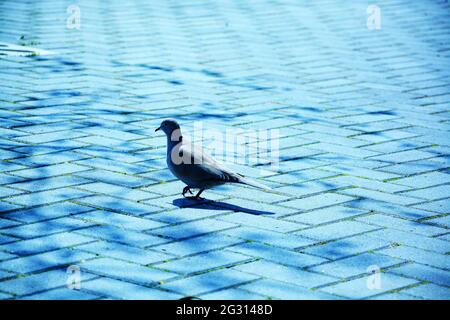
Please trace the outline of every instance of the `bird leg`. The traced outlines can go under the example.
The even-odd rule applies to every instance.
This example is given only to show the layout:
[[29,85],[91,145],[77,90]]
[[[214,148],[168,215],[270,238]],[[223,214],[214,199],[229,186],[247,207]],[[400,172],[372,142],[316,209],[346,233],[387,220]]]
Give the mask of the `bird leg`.
[[198,193],[195,195],[195,199],[197,199],[201,196],[199,195],[206,189],[200,189]]
[[182,196],[185,197],[185,195],[188,191],[190,194],[193,194],[189,187],[190,186],[187,186],[183,188]]

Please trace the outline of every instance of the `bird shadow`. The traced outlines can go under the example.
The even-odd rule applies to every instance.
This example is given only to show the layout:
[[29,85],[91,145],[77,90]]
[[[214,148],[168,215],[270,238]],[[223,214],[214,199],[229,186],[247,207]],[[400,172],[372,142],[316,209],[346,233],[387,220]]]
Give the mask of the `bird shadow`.
[[211,200],[203,198],[196,199],[192,197],[186,198],[179,198],[172,201],[173,205],[174,205],[180,208],[193,208],[207,210],[231,210],[235,212],[241,212],[250,214],[255,215],[274,215],[275,213],[273,212],[257,210],[243,207],[223,202],[219,201]]

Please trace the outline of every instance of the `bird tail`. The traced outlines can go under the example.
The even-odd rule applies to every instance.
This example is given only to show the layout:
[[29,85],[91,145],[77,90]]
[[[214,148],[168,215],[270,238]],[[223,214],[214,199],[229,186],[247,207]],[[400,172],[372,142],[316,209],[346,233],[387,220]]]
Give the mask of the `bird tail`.
[[266,191],[271,189],[271,188],[265,185],[255,181],[246,177],[241,176],[239,179],[238,183],[239,183],[255,187],[261,189],[266,190]]

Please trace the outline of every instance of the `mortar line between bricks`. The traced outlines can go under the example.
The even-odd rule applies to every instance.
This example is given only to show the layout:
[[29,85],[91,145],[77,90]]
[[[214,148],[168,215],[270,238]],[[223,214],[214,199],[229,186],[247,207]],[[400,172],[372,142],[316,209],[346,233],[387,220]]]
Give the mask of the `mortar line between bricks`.
[[[40,290],[27,294],[22,295],[11,292],[7,292],[10,294],[16,299],[19,298],[24,298],[37,294],[46,292],[50,290],[54,290],[58,289],[67,288],[66,284],[61,286],[58,286],[50,289]],[[95,276],[93,279],[89,279],[84,281],[82,280],[81,284],[86,283],[90,281],[96,280],[100,278],[100,277],[95,278]],[[84,291],[84,289],[80,289],[80,291]],[[97,294],[93,294],[97,296],[99,295]],[[44,272],[46,272],[45,270]],[[0,282],[1,284],[1,280]]]
[[[308,225],[302,228],[290,231],[287,231],[287,233],[295,233],[301,231],[303,231],[312,230],[316,228],[335,224],[335,223],[351,221],[353,222],[362,223],[374,226],[379,228],[381,229],[373,230],[370,231],[377,231],[385,228],[387,227],[380,226],[375,224],[371,224],[363,222],[356,220],[355,219],[373,215],[375,215],[369,212],[353,216],[350,216],[346,218],[338,219],[322,223],[312,225]],[[366,233],[368,231],[366,231],[359,233],[353,235],[358,235]],[[339,239],[343,239],[341,238],[336,238]],[[318,240],[316,239],[311,239],[314,240]],[[294,216],[296,215],[298,214],[294,214]],[[302,214],[301,212],[300,215]]]
[[[331,287],[337,284],[344,283],[358,279],[366,278],[371,275],[367,272],[368,271],[362,273],[339,279],[336,281],[314,287],[314,289],[319,290],[323,288],[330,287]],[[404,261],[406,262],[401,262],[390,266],[381,268],[380,272],[381,276],[384,274],[389,273],[389,271],[399,267],[402,266],[409,264],[411,262]],[[319,274],[330,276],[331,275],[326,273],[320,272],[316,272]],[[409,278],[411,278],[403,275],[402,276],[402,277]]]
[[383,296],[381,295],[392,293],[400,292],[403,290],[412,289],[410,288],[418,287],[427,283],[422,281],[418,283],[405,286],[387,291],[379,294],[375,294],[375,295],[363,298],[364,300],[373,298]]
[[[446,269],[439,266],[428,264],[421,262],[413,261],[415,260],[403,259],[410,263],[416,263],[422,265],[428,266],[444,271],[449,271],[448,267],[447,269]],[[420,248],[416,248],[416,249],[435,254],[436,254],[440,254],[435,252],[431,251],[428,251]],[[381,252],[378,253],[380,254],[391,257],[395,257],[396,256],[391,256],[385,253]],[[441,254],[440,255],[444,256],[448,256],[449,255]],[[403,245],[401,245],[407,247],[409,246]],[[412,248],[414,248],[413,246]]]
[[[18,274],[17,274],[12,278],[15,279],[19,279],[21,278],[44,273],[50,271],[56,270],[60,270],[61,268],[65,268],[70,266],[71,265],[78,264],[82,261],[86,262],[98,259],[98,257],[91,257],[93,258],[88,258],[76,261],[72,261],[71,263],[65,263],[54,265],[50,267],[42,268],[35,271]],[[53,251],[49,251],[47,252],[58,251],[56,250],[51,250]],[[13,259],[9,259],[11,260],[6,260],[8,261],[15,260]],[[1,280],[0,283],[4,281],[6,280]],[[7,269],[3,269],[7,271],[9,270]],[[29,256],[25,256],[23,257],[27,257]],[[62,249],[57,249],[60,250]]]
[[[450,243],[445,183],[449,176],[448,111],[448,44],[440,41],[448,36],[448,5],[431,1],[408,4],[403,0],[392,7],[401,20],[382,13],[382,30],[372,30],[360,22],[368,17],[349,5],[339,5],[320,0],[305,6],[281,1],[276,7],[264,0],[241,7],[225,5],[219,10],[210,0],[187,11],[167,10],[170,6],[141,1],[124,6],[119,3],[90,12],[109,22],[126,18],[126,26],[116,23],[113,44],[106,29],[97,31],[100,41],[86,41],[93,31],[81,17],[82,29],[52,28],[45,22],[55,20],[55,12],[45,12],[45,19],[27,30],[24,18],[45,7],[47,0],[37,6],[3,11],[6,33],[24,29],[19,39],[3,39],[23,45],[54,50],[56,54],[27,57],[4,56],[0,84],[1,115],[0,212],[0,243],[0,264],[9,267],[19,265],[14,272],[0,269],[1,289],[26,293],[18,296],[0,293],[4,299],[71,297],[99,299],[178,297],[177,293],[160,285],[141,286],[157,277],[158,267],[172,268],[179,282],[166,286],[196,298],[299,298],[426,299],[450,296],[450,288],[441,283],[448,273],[446,243]],[[243,189],[207,191],[206,198],[275,215],[254,215],[205,202],[194,205],[180,197],[182,183],[171,175],[165,164],[166,138],[153,130],[166,118],[176,118],[184,132],[193,133],[195,122],[202,121],[205,128],[279,131],[280,167],[271,171],[272,162],[235,166],[239,172],[274,188],[272,192]],[[101,272],[82,293],[74,293],[48,287],[64,283],[32,284],[33,279],[47,279],[54,274],[65,276],[64,269],[55,263],[69,262],[63,253],[73,249],[74,258],[89,256],[90,269]],[[388,274],[381,292],[366,291],[364,280],[365,265],[372,262],[388,267],[382,269]],[[163,16],[166,39],[156,32],[151,42],[145,41],[144,22]],[[326,271],[354,282],[340,284],[326,283]],[[261,156],[256,144],[248,144],[248,155],[253,159]],[[311,22],[306,29],[293,21],[300,16]],[[238,22],[233,28],[224,28],[221,21]],[[318,289],[294,289],[297,282]],[[416,29],[415,37],[405,32],[412,23]],[[399,41],[386,46],[386,34]],[[266,276],[247,276],[238,268]],[[11,274],[24,279],[10,283]],[[207,12],[207,20],[194,18]],[[97,52],[108,52],[99,61]],[[48,276],[42,267],[54,269]],[[250,29],[240,22],[252,21]],[[24,274],[20,270],[40,270]],[[273,265],[274,272],[263,269]]]

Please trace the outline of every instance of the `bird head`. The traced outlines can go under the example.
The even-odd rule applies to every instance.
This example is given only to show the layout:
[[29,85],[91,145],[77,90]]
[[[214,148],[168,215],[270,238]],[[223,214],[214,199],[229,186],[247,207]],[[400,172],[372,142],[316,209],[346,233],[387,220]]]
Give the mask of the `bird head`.
[[180,130],[180,127],[178,123],[174,120],[170,119],[165,119],[167,120],[162,121],[161,125],[154,131],[162,130],[167,136],[171,136],[174,131],[176,130]]

